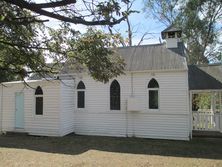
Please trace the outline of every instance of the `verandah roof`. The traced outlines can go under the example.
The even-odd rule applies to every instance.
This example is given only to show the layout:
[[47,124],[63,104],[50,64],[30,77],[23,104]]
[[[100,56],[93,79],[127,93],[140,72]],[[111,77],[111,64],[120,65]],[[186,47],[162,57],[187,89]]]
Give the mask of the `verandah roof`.
[[189,89],[192,90],[218,90],[222,89],[222,64],[213,64],[209,65],[203,65],[199,66],[195,65],[189,65],[188,67],[189,85]]

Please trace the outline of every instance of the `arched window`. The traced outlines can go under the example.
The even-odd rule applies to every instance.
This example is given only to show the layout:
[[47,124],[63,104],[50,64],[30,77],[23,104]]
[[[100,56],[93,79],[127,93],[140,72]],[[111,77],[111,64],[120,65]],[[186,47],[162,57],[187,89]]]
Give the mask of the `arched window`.
[[36,89],[35,94],[35,114],[38,115],[43,115],[43,92],[41,87],[39,85]]
[[80,81],[77,86],[77,108],[85,108],[85,86],[83,82],[81,81]]
[[149,105],[149,109],[159,109],[159,85],[157,81],[155,79],[151,79],[148,85],[148,89]]
[[115,80],[111,83],[110,88],[110,109],[113,110],[120,110],[120,86],[118,82],[118,81]]

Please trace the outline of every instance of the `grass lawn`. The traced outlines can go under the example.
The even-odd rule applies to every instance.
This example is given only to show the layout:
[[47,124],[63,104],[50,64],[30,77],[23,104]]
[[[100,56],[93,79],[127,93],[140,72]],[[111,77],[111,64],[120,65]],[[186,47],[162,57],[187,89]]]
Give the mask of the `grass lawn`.
[[148,139],[126,138],[103,137],[70,135],[62,138],[50,137],[39,137],[18,135],[12,134],[14,135],[4,135],[0,136],[0,167],[8,167],[13,166],[17,167],[36,166],[40,167],[45,166],[92,166],[105,166],[103,167],[112,166],[152,166],[156,167],[163,166],[169,167],[176,166],[202,166],[222,167],[222,138],[212,139],[202,138],[196,138],[189,142],[185,141],[154,140]]

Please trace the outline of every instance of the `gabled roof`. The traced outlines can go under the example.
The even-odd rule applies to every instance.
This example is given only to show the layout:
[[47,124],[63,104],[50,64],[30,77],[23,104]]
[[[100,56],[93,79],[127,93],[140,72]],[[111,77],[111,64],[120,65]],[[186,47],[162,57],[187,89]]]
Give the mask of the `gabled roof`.
[[38,73],[34,73],[30,75],[32,76],[29,76],[28,80],[39,80],[43,78],[47,78],[47,79],[51,78],[55,78],[55,73],[60,72],[63,67],[65,63],[49,63],[47,64],[46,65],[46,70],[52,70],[53,73],[42,73],[41,75]]
[[153,44],[155,45],[150,45],[136,46],[119,48],[115,51],[125,60],[126,65],[125,70],[128,71],[136,71],[155,70],[183,70],[187,69],[187,67],[186,60],[179,47],[174,50],[168,49],[166,48],[165,44]]
[[189,82],[189,89],[192,90],[207,90],[222,89],[222,64],[214,64],[210,65],[204,65],[200,66],[194,65],[190,65],[188,66]]
[[171,32],[182,32],[182,30],[178,28],[173,25],[170,26],[166,28],[166,29],[161,32],[161,36],[163,40],[164,39],[166,38],[166,33]]
[[[155,44],[151,45],[134,46],[128,47],[121,47],[114,50],[114,54],[121,56],[124,60],[126,64],[125,69],[125,71],[138,71],[157,70],[187,70],[187,66],[186,59],[184,56],[184,52],[183,49],[182,44],[179,45],[180,47],[173,49],[167,49],[165,45],[166,44]],[[68,67],[73,63],[67,62],[62,71],[62,73],[73,73],[80,72],[74,67]],[[86,70],[81,69],[84,71]]]
[[[114,54],[116,54],[120,56],[124,59],[126,65],[125,67],[125,71],[151,71],[178,70],[187,70],[187,65],[184,50],[184,46],[182,42],[178,44],[178,48],[168,49],[166,48],[165,44],[141,45],[143,46],[140,46],[122,47],[114,49]],[[65,63],[61,64],[60,65],[60,74],[70,74],[83,72],[87,72],[87,69],[81,65],[76,62],[70,60]],[[40,79],[43,77],[40,77],[40,76],[36,74],[29,78],[31,80],[36,79]],[[50,77],[54,75],[49,74],[45,77]]]
[[172,32],[181,32],[182,30],[178,28],[173,25],[172,25],[168,27],[161,32],[161,33]]

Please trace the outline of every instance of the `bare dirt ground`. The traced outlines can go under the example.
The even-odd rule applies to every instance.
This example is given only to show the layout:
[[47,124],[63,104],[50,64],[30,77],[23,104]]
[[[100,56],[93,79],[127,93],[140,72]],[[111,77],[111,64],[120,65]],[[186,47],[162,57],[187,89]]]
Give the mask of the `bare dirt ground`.
[[0,135],[0,167],[25,167],[29,166],[48,167],[66,166],[64,167],[75,166],[99,166],[103,167],[126,166],[128,167],[133,166],[164,167],[181,166],[185,166],[189,167],[193,166],[210,167],[222,167],[222,138],[213,139],[205,138],[196,138],[189,142],[187,141],[153,140],[149,139],[127,138],[101,137],[71,135],[59,138],[55,137],[41,137],[27,136],[15,134],[9,135]]

